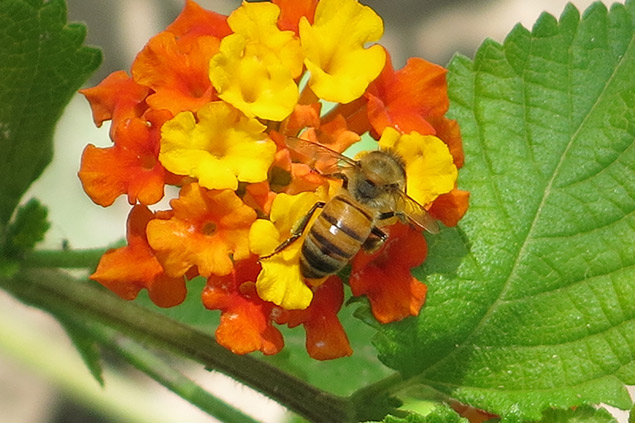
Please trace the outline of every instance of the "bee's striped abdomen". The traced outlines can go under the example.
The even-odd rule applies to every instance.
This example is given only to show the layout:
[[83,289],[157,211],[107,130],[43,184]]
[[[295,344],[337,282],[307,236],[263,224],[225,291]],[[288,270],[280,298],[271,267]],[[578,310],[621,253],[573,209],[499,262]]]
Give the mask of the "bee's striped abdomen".
[[368,238],[372,227],[373,216],[356,202],[343,195],[338,195],[325,205],[323,210],[311,227],[308,234],[303,243],[300,264],[301,275],[310,279],[318,279],[338,272],[359,250],[364,241]]

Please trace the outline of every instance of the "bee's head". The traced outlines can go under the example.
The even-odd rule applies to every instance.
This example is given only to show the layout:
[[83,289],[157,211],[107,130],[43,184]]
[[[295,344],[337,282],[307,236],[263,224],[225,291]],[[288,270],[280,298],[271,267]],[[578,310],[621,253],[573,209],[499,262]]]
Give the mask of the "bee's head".
[[397,189],[402,190],[405,188],[406,177],[405,170],[405,164],[401,156],[391,150],[383,149],[364,153],[359,159],[359,163],[361,170],[369,184],[380,187]]
[[349,190],[360,202],[368,204],[379,202],[384,202],[393,197],[396,192],[404,190],[406,181],[405,168],[403,161],[400,156],[389,150],[380,150],[363,153],[361,156],[358,156],[359,170],[349,182]]

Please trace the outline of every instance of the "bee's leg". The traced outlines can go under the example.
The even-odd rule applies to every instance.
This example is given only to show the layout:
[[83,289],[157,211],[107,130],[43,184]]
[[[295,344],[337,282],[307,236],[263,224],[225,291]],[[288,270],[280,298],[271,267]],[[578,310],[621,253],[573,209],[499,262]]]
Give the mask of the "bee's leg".
[[347,188],[348,184],[348,178],[343,172],[339,171],[335,172],[329,173],[320,173],[321,176],[328,178],[336,179],[340,179],[343,181],[342,186],[345,190]]
[[408,223],[409,221],[408,217],[405,212],[399,211],[394,212],[394,215],[397,216],[402,223]]
[[[378,227],[374,226],[371,231],[371,235],[366,239],[362,245],[363,249],[368,252],[373,252],[379,249],[383,243],[388,239],[388,235],[380,229]],[[400,212],[396,211],[381,212],[377,218],[378,221],[386,220],[392,218],[396,216],[401,219],[405,217]]]
[[398,216],[401,218],[401,216],[399,216],[402,213],[395,211],[390,211],[386,212],[383,212],[378,215],[377,220],[384,220],[389,219],[395,216]]
[[299,238],[301,237],[315,211],[319,208],[323,208],[326,203],[324,202],[316,202],[303,218],[291,236],[281,243],[271,254],[264,256],[260,257],[260,260],[269,258],[283,250]]
[[377,227],[373,226],[370,236],[366,239],[362,245],[362,248],[366,251],[371,253],[378,250],[381,246],[387,240],[388,236],[387,234]]

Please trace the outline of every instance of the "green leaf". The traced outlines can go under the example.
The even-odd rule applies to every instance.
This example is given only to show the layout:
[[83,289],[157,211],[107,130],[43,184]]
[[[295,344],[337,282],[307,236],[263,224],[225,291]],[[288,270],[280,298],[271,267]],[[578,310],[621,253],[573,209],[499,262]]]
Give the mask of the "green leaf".
[[12,255],[33,249],[36,244],[44,239],[44,235],[51,225],[47,219],[48,209],[44,206],[36,199],[32,199],[18,209],[16,216],[12,223],[7,227],[7,254]]
[[583,406],[575,409],[568,409],[564,410],[554,409],[548,409],[539,423],[609,423],[616,422],[616,419],[604,408],[596,409],[590,406]]
[[374,341],[384,363],[402,372],[407,382],[425,384],[462,402],[514,420],[537,420],[547,407],[563,408],[603,402],[625,409],[632,405],[624,384],[635,384],[635,127],[635,1],[629,0],[625,5],[615,4],[609,13],[600,2],[591,6],[580,20],[579,12],[569,4],[558,21],[550,15],[542,15],[531,32],[517,25],[502,46],[490,40],[481,45],[473,61],[457,56],[450,65],[449,80],[452,117],[460,121],[467,160],[458,185],[471,192],[469,211],[458,228],[447,229],[430,240],[429,257],[416,276],[428,285],[428,300],[419,317],[381,327]]
[[13,221],[9,224],[4,233],[0,233],[0,276],[5,277],[12,277],[19,269],[20,265],[18,261],[25,252],[32,250],[37,243],[43,240],[46,232],[51,225],[47,219],[48,210],[35,199],[31,199],[28,203],[19,208]]
[[382,422],[383,423],[468,423],[468,420],[458,415],[453,409],[446,405],[438,405],[432,409],[429,413],[424,416],[416,413],[410,414],[405,417],[386,416]]
[[52,136],[55,124],[72,95],[98,66],[101,60],[101,53],[96,49],[81,47],[87,31],[83,25],[66,23],[66,5],[64,0],[0,0],[0,105],[0,150],[3,154],[0,174],[0,231],[8,221],[25,190],[40,174],[52,157]]
[[84,363],[94,378],[102,387],[104,386],[103,371],[101,363],[101,353],[98,345],[85,326],[77,322],[73,318],[61,313],[54,313],[59,322],[63,326],[77,350],[80,354]]

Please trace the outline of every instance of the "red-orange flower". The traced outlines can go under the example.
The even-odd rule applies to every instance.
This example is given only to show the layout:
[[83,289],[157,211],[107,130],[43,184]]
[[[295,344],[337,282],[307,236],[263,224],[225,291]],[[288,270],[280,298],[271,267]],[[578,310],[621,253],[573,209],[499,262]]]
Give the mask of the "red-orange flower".
[[91,106],[94,121],[97,127],[101,127],[104,121],[113,119],[113,124],[111,127],[111,137],[118,123],[123,121],[128,118],[137,117],[141,116],[146,107],[144,100],[149,92],[148,88],[138,84],[124,71],[115,71],[107,77],[98,85],[94,87],[81,90],[79,92],[84,95],[89,102]]
[[312,25],[318,0],[272,0],[273,3],[280,7],[281,11],[278,21],[278,27],[282,30],[289,30],[293,31],[297,34],[299,34],[299,22],[302,17],[306,17]]
[[398,223],[385,229],[389,234],[389,238],[379,251],[371,254],[362,251],[356,255],[352,262],[351,276],[349,281],[354,296],[366,295],[370,301],[372,312],[376,319],[382,323],[387,323],[404,319],[409,316],[416,316],[425,301],[427,287],[411,275],[411,269],[422,264],[427,254],[427,244],[421,232],[406,224]]
[[457,168],[461,168],[464,163],[464,154],[459,126],[457,121],[449,119],[444,116],[439,117],[432,117],[428,118],[436,130],[436,135],[447,144],[450,152],[454,159],[454,162]]
[[442,221],[445,226],[451,227],[456,226],[459,221],[467,211],[469,196],[469,192],[455,188],[451,191],[445,194],[440,195],[432,204],[429,211],[431,216]]
[[310,306],[306,309],[283,312],[276,321],[281,324],[286,324],[291,328],[302,324],[306,332],[306,350],[313,359],[326,360],[352,355],[352,351],[348,338],[337,316],[343,302],[344,293],[341,279],[336,276],[332,276],[319,286],[314,288],[314,296]]
[[385,127],[392,127],[405,134],[415,131],[423,135],[435,135],[436,131],[429,119],[443,116],[448,109],[449,105],[445,75],[447,70],[440,66],[431,63],[419,58],[410,58],[404,68],[395,73],[389,55],[383,70],[379,77],[371,83],[366,93],[368,100],[367,111],[369,120],[376,134],[381,135]]
[[151,39],[135,60],[132,66],[132,75],[137,83],[151,88],[154,92],[146,100],[149,106],[156,109],[166,109],[175,114],[185,110],[195,111],[217,97],[208,77],[209,69],[209,59],[218,52],[220,40],[212,36],[201,36],[182,41],[178,40],[175,34],[168,32],[162,32]]
[[170,307],[179,304],[185,299],[186,293],[184,277],[170,277],[166,275],[148,244],[145,232],[148,222],[154,218],[153,214],[146,206],[136,205],[130,212],[127,225],[127,246],[110,250],[103,255],[96,270],[90,277],[106,287],[124,299],[131,300],[137,297],[139,291],[143,288],[147,289],[151,300],[157,305],[163,307]]
[[172,117],[171,113],[165,110],[159,111],[150,111],[144,116],[147,120],[139,118],[130,118],[116,126],[114,134],[115,143],[112,147],[100,148],[90,144],[85,148],[82,158],[81,167],[78,174],[84,189],[94,202],[105,207],[111,205],[117,197],[123,194],[127,194],[129,203],[134,204],[138,202],[148,205],[156,203],[163,197],[164,189],[164,179],[167,173],[158,160],[160,129],[164,122]]
[[264,301],[257,296],[254,283],[261,268],[255,255],[244,260],[236,261],[230,274],[222,276],[212,276],[208,278],[206,287],[202,294],[202,301],[206,308],[213,310],[222,310],[220,324],[216,331],[216,341],[237,354],[244,354],[259,350],[268,355],[277,353],[281,350],[284,344],[281,333],[272,324],[275,305]]
[[210,11],[204,9],[192,0],[186,0],[184,8],[177,18],[165,30],[176,35],[178,40],[185,41],[189,41],[189,39],[195,39],[201,36],[213,36],[220,39],[231,33],[226,16]]
[[171,200],[170,204],[174,212],[173,216],[166,220],[155,219],[148,224],[147,233],[149,243],[167,273],[172,276],[184,275],[191,267],[197,266],[199,274],[206,277],[212,274],[225,275],[231,273],[233,266],[232,260],[241,260],[249,256],[248,234],[250,226],[256,218],[255,210],[245,205],[232,190],[207,190],[194,182],[182,188],[178,199]]

